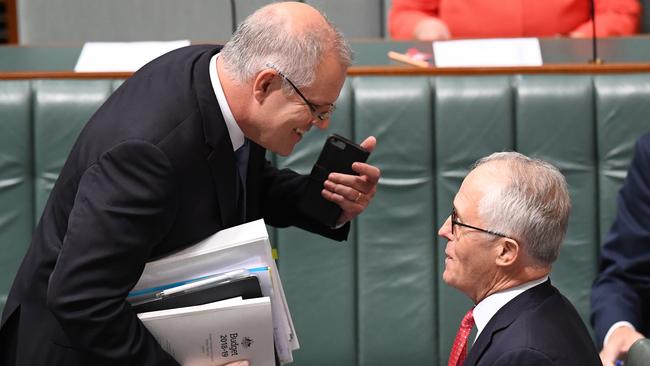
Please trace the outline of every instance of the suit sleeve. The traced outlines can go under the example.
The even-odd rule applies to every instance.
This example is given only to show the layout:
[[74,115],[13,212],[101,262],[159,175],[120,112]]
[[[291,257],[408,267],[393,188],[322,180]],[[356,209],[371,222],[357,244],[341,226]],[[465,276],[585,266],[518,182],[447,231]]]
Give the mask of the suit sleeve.
[[278,170],[267,161],[265,164],[263,176],[263,184],[265,188],[262,200],[262,209],[265,220],[270,224],[274,226],[281,227],[296,226],[308,231],[339,241],[346,240],[349,232],[350,222],[337,229],[330,228],[302,214],[296,206],[306,189],[309,177],[304,175],[301,175],[289,169]]
[[646,135],[637,143],[635,153],[626,178],[618,196],[618,209],[615,221],[602,248],[599,272],[592,289],[591,303],[592,307],[591,321],[596,333],[598,344],[602,345],[603,339],[608,329],[617,321],[627,320],[639,330],[643,329],[643,319],[650,306],[647,302],[650,298],[650,135]]
[[137,281],[153,248],[162,238],[171,226],[176,206],[172,168],[164,153],[155,146],[141,141],[123,143],[103,154],[97,162],[86,170],[81,178],[59,256],[49,282],[47,297],[48,306],[55,316],[74,347],[102,365],[179,365],[159,345],[139,320],[125,300],[129,291]]
[[500,356],[491,366],[519,366],[523,365],[532,366],[557,366],[550,357],[537,350],[525,348],[526,349],[520,349],[509,351]]
[[[596,33],[598,37],[621,36],[638,34],[639,30],[639,26],[641,11],[641,7],[638,0],[602,0],[595,1],[596,7],[595,17],[596,21]],[[590,20],[579,26],[574,30],[591,38],[593,25],[591,20]]]

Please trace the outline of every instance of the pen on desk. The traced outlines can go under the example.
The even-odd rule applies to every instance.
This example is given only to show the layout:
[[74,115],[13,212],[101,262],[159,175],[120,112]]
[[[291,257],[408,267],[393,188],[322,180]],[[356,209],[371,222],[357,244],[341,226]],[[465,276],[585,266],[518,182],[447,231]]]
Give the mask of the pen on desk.
[[388,57],[393,60],[414,66],[425,68],[431,66],[428,62],[420,60],[415,60],[408,56],[408,55],[392,51],[388,51]]

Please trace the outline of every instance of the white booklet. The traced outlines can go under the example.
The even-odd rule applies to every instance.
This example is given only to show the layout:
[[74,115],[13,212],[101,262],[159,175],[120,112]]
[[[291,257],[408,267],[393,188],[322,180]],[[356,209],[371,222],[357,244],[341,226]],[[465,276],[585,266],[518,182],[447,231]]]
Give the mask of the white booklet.
[[164,350],[174,357],[181,364],[195,362],[203,364],[208,360],[210,365],[222,365],[228,362],[245,359],[257,366],[275,366],[273,342],[271,306],[269,297],[242,300],[240,297],[206,304],[175,309],[155,311],[138,314],[145,327],[152,333]]
[[[179,284],[194,280],[241,269],[257,269],[250,273],[258,277],[263,295],[270,298],[273,323],[272,328],[278,357],[282,365],[293,361],[292,351],[299,348],[299,344],[276,264],[272,257],[271,248],[265,223],[261,219],[220,231],[198,243],[181,251],[146,264],[140,279],[131,292],[140,293],[155,289],[164,288],[171,284]],[[260,267],[269,268],[260,272]]]

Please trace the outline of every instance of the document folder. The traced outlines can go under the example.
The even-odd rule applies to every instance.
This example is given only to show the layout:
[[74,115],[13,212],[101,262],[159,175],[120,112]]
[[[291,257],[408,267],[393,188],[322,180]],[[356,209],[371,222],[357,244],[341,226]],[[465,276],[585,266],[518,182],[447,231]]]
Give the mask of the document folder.
[[205,304],[218,301],[241,296],[244,300],[258,297],[262,297],[262,293],[258,278],[254,276],[249,276],[222,283],[216,283],[166,296],[159,296],[150,298],[143,301],[132,306],[133,310],[137,313],[171,309]]

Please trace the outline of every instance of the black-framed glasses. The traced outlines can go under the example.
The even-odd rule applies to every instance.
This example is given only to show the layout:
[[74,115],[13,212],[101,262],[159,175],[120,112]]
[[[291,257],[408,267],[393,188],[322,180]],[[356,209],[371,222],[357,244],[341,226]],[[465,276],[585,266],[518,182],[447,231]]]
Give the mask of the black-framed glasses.
[[455,208],[456,207],[452,207],[451,216],[451,227],[452,235],[456,236],[455,235],[455,231],[454,226],[457,225],[465,227],[486,233],[497,236],[502,237],[508,238],[509,236],[506,235],[495,231],[489,230],[484,229],[473,226],[459,222],[457,218],[458,218]]
[[285,76],[283,72],[277,69],[273,64],[267,63],[266,66],[275,70],[283,79],[289,83],[289,84],[294,90],[302,99],[309,108],[313,116],[321,121],[329,118],[336,108],[335,104],[330,104],[327,111],[323,112],[319,112],[318,109],[325,106],[320,106],[313,103],[307,99],[304,95],[298,88],[289,78]]

